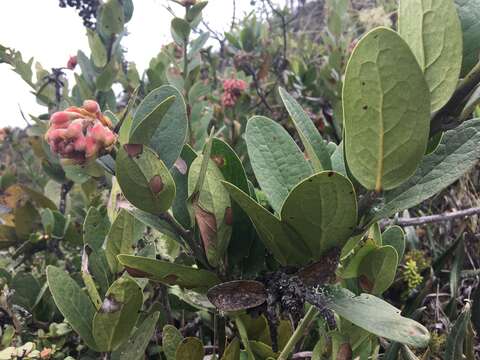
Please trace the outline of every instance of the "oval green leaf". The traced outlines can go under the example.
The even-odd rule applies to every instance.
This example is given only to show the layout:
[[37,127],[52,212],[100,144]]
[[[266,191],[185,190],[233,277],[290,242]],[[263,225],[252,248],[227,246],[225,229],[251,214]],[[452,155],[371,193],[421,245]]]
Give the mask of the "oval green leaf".
[[279,213],[282,205],[291,190],[300,182],[312,174],[312,169],[304,157],[304,156],[287,131],[279,124],[268,118],[259,116],[255,116],[248,121],[245,136],[249,155],[252,167],[258,182],[265,193],[271,205],[275,212]]
[[386,28],[378,28],[371,31],[360,40],[348,62],[343,90],[343,98],[345,137],[345,152],[349,169],[357,180],[367,189],[379,191],[395,188],[407,180],[414,172],[421,160],[426,149],[428,139],[430,118],[430,98],[428,86],[415,57],[403,39],[395,32]]
[[341,174],[333,172],[321,172],[308,178],[295,187],[287,198],[281,210],[281,219],[299,234],[307,245],[313,258],[317,260],[327,251],[335,247],[341,248],[347,241],[355,229],[357,218],[357,206],[355,192],[353,186],[349,180]]
[[462,62],[462,32],[459,18],[453,0],[401,0],[399,7],[399,33],[410,47],[424,73],[431,95],[431,112],[435,112],[445,105],[455,90],[459,79]]

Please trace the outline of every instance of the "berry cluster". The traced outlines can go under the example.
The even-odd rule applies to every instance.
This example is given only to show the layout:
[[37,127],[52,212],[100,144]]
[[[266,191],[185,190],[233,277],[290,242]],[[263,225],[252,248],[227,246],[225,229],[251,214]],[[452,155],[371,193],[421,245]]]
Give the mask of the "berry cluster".
[[234,107],[242,92],[246,90],[248,85],[244,80],[234,79],[228,79],[223,81],[224,95],[223,93],[222,100],[223,106],[227,108]]
[[49,144],[52,151],[60,155],[62,159],[68,159],[70,163],[77,164],[83,164],[88,161],[96,158],[106,152],[110,151],[116,142],[117,136],[111,129],[112,125],[109,119],[101,113],[98,103],[92,100],[88,100],[84,102],[83,107],[70,107],[63,111],[57,112],[52,115],[50,119],[50,127],[45,136],[46,139]]
[[70,7],[75,8],[78,12],[79,16],[83,19],[83,23],[85,27],[93,29],[95,26],[95,22],[98,8],[100,4],[99,0],[59,0],[59,6],[62,8]]

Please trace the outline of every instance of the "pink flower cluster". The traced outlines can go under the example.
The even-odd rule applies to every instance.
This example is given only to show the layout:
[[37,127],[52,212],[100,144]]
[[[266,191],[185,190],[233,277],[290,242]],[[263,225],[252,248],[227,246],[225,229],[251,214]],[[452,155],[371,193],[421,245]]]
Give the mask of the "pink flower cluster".
[[50,119],[50,126],[45,137],[53,152],[59,154],[62,159],[69,159],[69,162],[75,164],[83,164],[111,150],[116,142],[117,136],[111,129],[112,127],[110,120],[101,113],[98,103],[92,100],[86,100],[82,107],[70,107],[62,111],[54,113]]
[[241,96],[242,92],[246,90],[248,85],[244,80],[234,79],[227,79],[223,81],[224,93],[222,97],[222,102],[225,108],[234,107],[239,97]]

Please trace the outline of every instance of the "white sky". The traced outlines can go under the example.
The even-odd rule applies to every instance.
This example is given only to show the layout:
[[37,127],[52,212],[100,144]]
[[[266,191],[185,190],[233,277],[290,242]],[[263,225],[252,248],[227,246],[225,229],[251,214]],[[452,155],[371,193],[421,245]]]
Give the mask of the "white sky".
[[[0,0],[2,7],[0,11],[0,44],[17,49],[22,52],[24,60],[28,60],[32,56],[46,68],[65,66],[70,55],[74,55],[79,48],[89,55],[89,49],[81,19],[72,8],[62,9],[58,6],[58,0]],[[165,0],[134,0],[135,10],[132,20],[128,24],[129,35],[123,41],[124,46],[128,49],[127,60],[136,62],[139,71],[143,71],[148,65],[150,59],[158,53],[162,45],[171,41],[170,28],[171,14],[164,8],[169,2]],[[0,64],[0,126],[24,126],[25,122],[20,115],[19,105],[25,114],[40,114],[44,109],[36,103],[28,85],[6,64]],[[232,0],[210,0],[206,8],[204,17],[214,30],[227,30],[231,22]],[[250,0],[236,0],[238,17],[251,10]]]

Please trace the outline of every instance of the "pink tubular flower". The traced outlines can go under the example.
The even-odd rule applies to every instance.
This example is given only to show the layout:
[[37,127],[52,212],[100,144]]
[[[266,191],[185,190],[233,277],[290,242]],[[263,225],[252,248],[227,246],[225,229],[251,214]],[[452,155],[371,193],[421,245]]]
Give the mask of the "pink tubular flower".
[[248,85],[244,80],[236,79],[227,79],[223,81],[224,93],[222,97],[222,102],[225,108],[234,107],[242,92],[246,90]]
[[52,114],[50,121],[50,126],[45,137],[50,146],[52,152],[59,154],[62,159],[68,159],[71,163],[78,164],[83,164],[90,160],[94,159],[112,149],[117,139],[117,135],[112,130],[112,125],[109,119],[103,115],[97,102],[92,100],[86,100],[82,107],[71,107],[59,112]]

